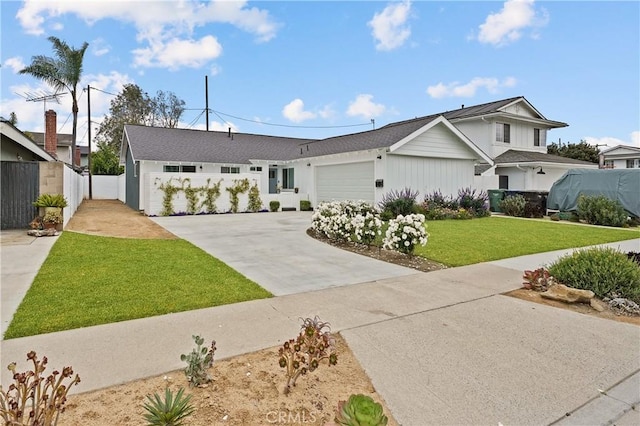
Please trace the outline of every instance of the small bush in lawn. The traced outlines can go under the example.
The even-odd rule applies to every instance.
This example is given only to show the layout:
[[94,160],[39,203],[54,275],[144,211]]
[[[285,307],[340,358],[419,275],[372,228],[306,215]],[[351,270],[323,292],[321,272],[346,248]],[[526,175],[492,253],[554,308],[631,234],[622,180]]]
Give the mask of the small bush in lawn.
[[562,257],[548,267],[549,273],[559,281],[571,287],[593,291],[596,296],[602,298],[614,293],[621,297],[632,300],[636,303],[640,302],[640,269],[635,262],[629,259],[626,254],[607,247],[603,248],[597,247],[575,251],[573,254]]
[[589,196],[581,195],[578,199],[578,216],[583,220],[590,224],[608,226],[621,227],[625,225],[629,216],[620,202],[601,195],[593,196]]
[[204,339],[199,336],[193,336],[193,338],[197,346],[192,351],[190,354],[185,354],[181,355],[181,360],[187,362],[187,366],[184,371],[190,386],[192,387],[207,383],[213,379],[211,377],[206,370],[213,365],[213,358],[216,348],[216,342],[212,340],[211,348],[203,347]]
[[271,212],[276,212],[279,210],[280,206],[280,202],[276,200],[272,200],[274,201],[270,201],[269,206]]
[[398,191],[399,190],[392,190],[384,195],[378,206],[381,212],[383,212],[385,216],[395,217],[399,215],[405,216],[413,213],[418,193],[417,191],[413,191],[409,188]]
[[[22,373],[16,372],[16,363],[10,363],[7,367],[10,371],[14,381],[5,392],[0,385],[0,417],[6,425],[43,425],[52,426],[57,424],[60,414],[64,412],[68,393],[71,387],[81,382],[78,374],[74,375],[72,367],[64,367],[61,373],[55,369],[46,379],[42,374],[46,369],[48,361],[46,355],[39,361],[35,351],[30,351],[27,355],[27,360],[32,362],[33,366],[31,370]],[[67,384],[63,384],[66,379],[71,381]]]
[[180,426],[185,424],[184,420],[188,417],[193,414],[195,410],[192,404],[190,403],[191,395],[183,396],[184,388],[180,388],[175,396],[167,385],[163,399],[158,393],[154,393],[153,398],[147,394],[148,401],[142,407],[148,412],[143,416],[150,426]]
[[412,214],[405,216],[400,215],[395,219],[390,220],[383,242],[383,248],[391,250],[395,250],[412,256],[414,250],[417,245],[425,246],[427,242],[428,235],[425,229],[425,216],[421,214]]
[[500,210],[509,216],[513,216],[520,217],[524,216],[526,202],[525,198],[521,195],[517,194],[517,195],[508,196],[501,200],[499,204]]
[[291,339],[285,342],[278,352],[279,360],[279,366],[286,369],[286,376],[287,380],[283,393],[288,394],[296,383],[298,377],[314,371],[320,366],[321,361],[327,358],[329,366],[337,364],[337,356],[335,352],[335,344],[330,332],[329,323],[323,322],[316,316],[314,319],[308,318],[304,319],[300,332],[296,339]]
[[258,187],[257,182],[253,182],[255,183],[250,187],[248,195],[248,211],[253,212],[257,212],[261,210],[263,205],[262,201],[260,197],[260,191]]

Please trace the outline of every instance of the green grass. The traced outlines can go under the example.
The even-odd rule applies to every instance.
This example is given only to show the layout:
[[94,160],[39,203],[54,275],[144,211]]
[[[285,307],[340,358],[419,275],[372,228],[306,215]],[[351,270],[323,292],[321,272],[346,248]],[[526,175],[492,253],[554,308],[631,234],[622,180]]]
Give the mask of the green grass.
[[66,231],[59,237],[18,309],[4,337],[8,339],[190,310],[270,297],[270,293],[225,264],[184,240],[142,240],[91,236]]
[[430,235],[426,247],[416,247],[416,254],[449,266],[459,266],[543,252],[612,242],[636,238],[640,238],[640,228],[629,229],[605,228],[538,220],[495,217],[488,217],[479,219],[428,221],[427,230]]

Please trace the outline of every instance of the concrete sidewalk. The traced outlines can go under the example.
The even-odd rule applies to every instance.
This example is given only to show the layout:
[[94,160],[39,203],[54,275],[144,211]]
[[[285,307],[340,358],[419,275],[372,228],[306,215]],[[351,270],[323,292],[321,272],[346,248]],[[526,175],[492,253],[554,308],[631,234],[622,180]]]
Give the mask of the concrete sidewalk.
[[[535,262],[551,262],[558,254],[552,253],[424,273],[413,273],[369,282],[211,308],[4,341],[1,345],[0,366],[12,361],[22,361],[29,350],[48,355],[53,365],[71,365],[82,377],[82,384],[76,390],[84,392],[182,368],[180,354],[192,347],[191,335],[196,333],[217,341],[217,358],[224,358],[278,345],[299,332],[299,318],[317,315],[331,323],[333,332],[341,332],[395,418],[403,425],[453,424],[548,424],[561,421],[565,424],[604,424],[610,421],[632,422],[636,419],[629,406],[640,403],[640,389],[635,385],[640,369],[640,327],[596,318],[511,298],[500,294],[520,287],[522,270],[536,268]],[[9,380],[9,373],[3,366],[1,375],[3,384]],[[37,267],[30,254],[21,258],[30,265]],[[44,247],[31,246],[34,251],[49,251]],[[640,244],[639,239],[623,244]]]

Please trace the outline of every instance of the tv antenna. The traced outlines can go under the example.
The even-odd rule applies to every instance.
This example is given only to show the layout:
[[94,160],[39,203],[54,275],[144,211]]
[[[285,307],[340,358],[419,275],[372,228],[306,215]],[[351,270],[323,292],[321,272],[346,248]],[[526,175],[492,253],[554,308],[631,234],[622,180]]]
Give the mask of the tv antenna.
[[46,105],[47,101],[52,101],[60,105],[60,98],[68,93],[66,92],[47,93],[43,91],[39,91],[37,92],[24,92],[24,94],[19,96],[23,97],[28,102],[44,102],[44,109],[46,112]]

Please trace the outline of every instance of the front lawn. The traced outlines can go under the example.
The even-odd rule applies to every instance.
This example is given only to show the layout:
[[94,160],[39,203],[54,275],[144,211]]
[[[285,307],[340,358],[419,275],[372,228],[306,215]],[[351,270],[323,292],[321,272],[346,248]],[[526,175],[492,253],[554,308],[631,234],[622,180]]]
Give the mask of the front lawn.
[[270,293],[225,264],[185,240],[143,240],[92,236],[66,231],[59,237],[18,309],[4,337],[7,339],[190,310],[270,297]]
[[430,235],[426,247],[416,247],[416,254],[449,266],[459,266],[530,254],[612,242],[631,239],[640,238],[640,228],[630,229],[608,228],[526,219],[509,218],[493,216],[479,219],[427,221],[427,230]]

